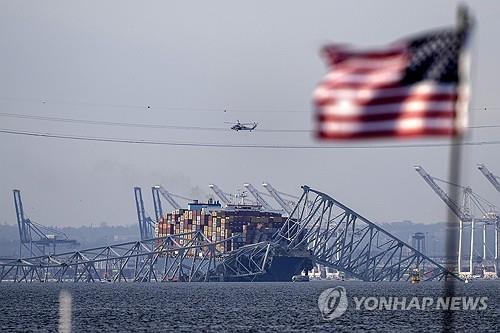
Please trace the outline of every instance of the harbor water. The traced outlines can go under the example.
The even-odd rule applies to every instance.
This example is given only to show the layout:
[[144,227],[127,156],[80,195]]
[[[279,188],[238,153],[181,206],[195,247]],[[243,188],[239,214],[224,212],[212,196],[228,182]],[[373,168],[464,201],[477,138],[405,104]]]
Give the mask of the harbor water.
[[[277,332],[372,331],[425,332],[442,331],[443,311],[434,309],[392,310],[357,310],[350,297],[439,297],[443,290],[443,283],[429,282],[414,284],[399,282],[368,283],[352,281],[319,281],[306,283],[96,283],[38,283],[28,284],[0,283],[0,332],[57,332],[59,316],[59,297],[61,290],[65,290],[72,295],[72,332],[260,332]],[[497,331],[500,326],[500,281],[474,281],[468,284],[458,284],[456,290],[456,296],[487,297],[487,308],[483,310],[454,311],[454,331],[478,332]],[[324,320],[318,307],[318,297],[325,289],[343,285],[349,298],[348,308],[342,316],[331,320]]]

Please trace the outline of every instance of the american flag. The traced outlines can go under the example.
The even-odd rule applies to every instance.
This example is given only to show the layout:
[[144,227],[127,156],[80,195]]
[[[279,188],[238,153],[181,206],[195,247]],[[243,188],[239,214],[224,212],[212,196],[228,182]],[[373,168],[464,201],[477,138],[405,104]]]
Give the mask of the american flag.
[[344,45],[329,45],[323,48],[322,52],[329,66],[329,72],[313,93],[317,116],[317,136],[321,139],[341,139],[383,137],[409,137],[429,135],[452,136],[462,131],[467,125],[468,88],[464,76],[467,51],[465,53],[466,35],[464,31],[447,29],[429,33],[394,43],[382,49],[360,51]]

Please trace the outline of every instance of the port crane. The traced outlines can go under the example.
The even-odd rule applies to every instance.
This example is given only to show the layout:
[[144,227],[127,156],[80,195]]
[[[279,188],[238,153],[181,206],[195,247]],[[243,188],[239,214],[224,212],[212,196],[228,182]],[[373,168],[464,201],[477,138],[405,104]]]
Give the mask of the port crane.
[[158,222],[163,215],[163,209],[160,196],[159,189],[156,185],[151,188],[152,192],[153,202],[155,214],[156,221]]
[[155,220],[148,216],[145,211],[141,188],[139,187],[134,187],[137,214],[141,236],[142,240],[153,238],[155,226],[163,215],[163,209],[160,195],[165,198],[174,209],[180,209],[183,207],[173,198],[175,197],[191,201],[192,199],[177,195],[170,192],[160,185],[152,186],[152,193],[155,215]]
[[231,196],[231,194],[223,192],[218,186],[214,184],[210,184],[209,186],[212,190],[217,196],[223,204],[227,206],[229,204],[231,204],[231,200],[228,199],[228,196]]
[[259,192],[253,185],[249,183],[245,183],[243,186],[249,191],[256,200],[258,205],[261,205],[265,210],[270,211],[275,211],[275,210],[262,196],[264,193]]
[[[499,193],[500,191],[500,178],[487,169],[487,168],[484,164],[480,164],[479,163],[478,168],[489,181],[495,188]],[[500,221],[497,221],[495,227],[495,233],[494,237],[495,241],[495,260],[496,272],[497,276],[500,275],[500,271],[499,273],[498,268],[500,266],[499,255],[499,237],[500,225]]]
[[478,168],[482,173],[495,188],[499,193],[500,191],[500,177],[499,177],[495,175],[490,171],[487,168],[484,164],[480,164],[479,163]]
[[[415,169],[424,180],[433,190],[445,203],[454,214],[463,222],[472,222],[472,217],[468,209],[463,209],[458,203],[451,199],[445,191],[435,182],[436,178],[433,177],[428,174],[423,167],[419,166],[414,166]],[[466,192],[471,192],[471,188],[467,188]],[[464,208],[466,207],[464,204]]]
[[181,199],[189,201],[193,201],[194,199],[175,194],[168,191],[161,185],[157,185],[152,187],[153,201],[154,202],[156,219],[159,220],[160,217],[163,216],[163,212],[160,197],[160,195],[167,200],[168,203],[175,209],[182,209],[182,206],[177,202],[175,198]]
[[[157,185],[152,188],[152,191],[158,191],[167,201],[174,209],[181,209],[182,207],[174,198],[175,195],[166,190],[163,186],[159,185]],[[191,199],[186,199],[189,200]]]
[[[291,214],[292,211],[296,204],[300,198],[296,196],[292,195],[279,191],[275,188],[269,183],[265,182],[261,185],[268,190],[270,196],[271,196],[277,201],[280,206],[287,214]],[[308,205],[312,206],[314,204],[310,201],[306,201]],[[285,198],[283,197],[287,197],[291,199],[290,200]]]
[[284,211],[288,214],[289,214],[293,211],[292,210],[296,203],[295,201],[287,200],[282,197],[282,195],[285,195],[296,199],[300,199],[297,197],[295,197],[282,192],[280,192],[273,187],[270,183],[266,182],[265,181],[262,185],[276,201]]
[[[253,204],[260,204],[251,200],[245,200],[247,196],[246,191],[239,192],[239,191],[233,194],[222,191],[217,185],[213,184],[209,184],[209,186],[216,195],[220,200],[220,202],[224,204],[226,206],[238,203],[243,204],[247,201]],[[231,198],[235,200],[228,199]]]
[[[464,223],[471,223],[470,239],[469,274],[473,275],[473,256],[475,223],[483,224],[483,260],[486,260],[486,225],[497,225],[499,220],[497,209],[494,205],[472,191],[471,187],[466,187],[451,183],[432,176],[427,173],[423,167],[419,166],[415,166],[414,168],[424,180],[445,203],[449,208],[459,219],[459,237],[458,270],[460,274],[462,267],[461,263]],[[462,204],[452,200],[448,194],[436,183],[436,180],[447,183],[462,190]],[[477,208],[482,216],[477,218],[472,210],[473,207]],[[496,236],[495,245],[495,254],[498,253],[498,241]],[[497,263],[495,259],[495,271],[497,274]]]
[[134,187],[135,201],[141,239],[142,240],[150,239],[154,237],[155,222],[146,214],[142,195],[142,191],[140,187]]
[[52,247],[52,254],[56,254],[56,244],[63,244],[73,246],[80,245],[75,239],[69,239],[67,235],[62,232],[35,222],[26,217],[22,201],[20,190],[14,188],[13,192],[16,215],[20,238],[20,257],[23,257],[23,248],[28,251],[30,256],[39,255],[45,255],[46,249],[48,247]]

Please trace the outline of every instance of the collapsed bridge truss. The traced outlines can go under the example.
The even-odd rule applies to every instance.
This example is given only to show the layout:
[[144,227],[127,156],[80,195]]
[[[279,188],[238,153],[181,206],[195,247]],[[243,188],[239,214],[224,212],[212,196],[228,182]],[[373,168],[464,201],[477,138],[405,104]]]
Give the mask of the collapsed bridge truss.
[[150,282],[155,281],[183,281],[187,282],[208,281],[222,254],[217,249],[217,245],[232,240],[230,238],[217,242],[213,242],[207,239],[201,231],[178,234],[164,237],[93,248],[72,252],[21,259],[0,261],[0,281],[26,282],[65,281],[107,282],[130,281]]
[[441,280],[448,277],[459,279],[457,275],[449,271],[444,267],[375,224],[326,194],[315,190],[303,185],[303,193],[286,222],[276,236],[276,241],[290,250],[306,247],[310,251],[313,259],[316,263],[349,273],[354,277],[366,281],[392,281],[409,280],[413,271],[417,268],[424,280]]

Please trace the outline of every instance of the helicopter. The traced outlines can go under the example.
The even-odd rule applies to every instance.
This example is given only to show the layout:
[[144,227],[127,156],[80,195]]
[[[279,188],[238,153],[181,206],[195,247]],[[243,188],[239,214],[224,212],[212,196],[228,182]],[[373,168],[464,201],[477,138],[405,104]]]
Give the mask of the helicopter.
[[240,123],[239,119],[236,124],[230,127],[231,130],[238,131],[242,130],[251,131],[257,128],[258,123],[255,122],[251,123]]

